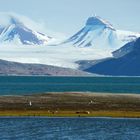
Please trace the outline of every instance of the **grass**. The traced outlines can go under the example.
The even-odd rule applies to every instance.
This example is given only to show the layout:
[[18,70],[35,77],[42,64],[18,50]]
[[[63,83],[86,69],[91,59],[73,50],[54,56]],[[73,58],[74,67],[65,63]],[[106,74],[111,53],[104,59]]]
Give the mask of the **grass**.
[[60,111],[56,113],[45,111],[36,110],[36,111],[29,110],[27,111],[15,110],[13,111],[7,110],[3,111],[0,111],[0,116],[3,117],[1,116],[11,117],[32,116],[37,116],[54,117],[122,117],[126,118],[124,117],[133,118],[131,117],[136,118],[140,118],[140,112],[128,111],[93,111],[88,114],[80,113],[77,114],[75,111]]
[[[140,118],[140,95],[136,94],[131,95],[129,94],[102,94],[90,93],[92,94],[84,93],[49,93],[45,94],[42,94],[26,96],[0,96],[0,116],[13,116],[17,117],[22,116],[38,116],[57,117],[129,117]],[[30,100],[32,102],[32,106],[29,105]]]

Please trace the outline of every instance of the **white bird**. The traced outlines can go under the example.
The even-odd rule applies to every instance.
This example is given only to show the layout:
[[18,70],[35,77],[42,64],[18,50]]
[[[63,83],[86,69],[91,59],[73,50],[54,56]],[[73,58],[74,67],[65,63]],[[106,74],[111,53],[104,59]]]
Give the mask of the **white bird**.
[[32,102],[30,100],[29,105],[32,106]]

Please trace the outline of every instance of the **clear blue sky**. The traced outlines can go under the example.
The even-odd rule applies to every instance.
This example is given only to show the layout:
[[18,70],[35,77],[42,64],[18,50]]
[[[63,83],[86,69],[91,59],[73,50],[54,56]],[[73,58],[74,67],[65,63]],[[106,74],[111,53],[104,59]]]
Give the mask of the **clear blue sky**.
[[24,15],[35,20],[44,21],[49,29],[55,31],[64,33],[68,35],[70,35],[74,33],[82,27],[88,17],[93,15],[95,14],[110,21],[114,26],[115,28],[127,30],[140,32],[140,0],[1,0],[0,3],[0,10],[3,12],[14,12],[19,14]]

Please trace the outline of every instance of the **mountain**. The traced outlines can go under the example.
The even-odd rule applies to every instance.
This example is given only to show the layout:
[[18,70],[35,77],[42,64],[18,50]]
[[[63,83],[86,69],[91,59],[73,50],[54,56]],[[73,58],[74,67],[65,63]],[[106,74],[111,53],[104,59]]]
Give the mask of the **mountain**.
[[72,46],[79,47],[92,47],[100,49],[105,49],[109,48],[110,49],[114,49],[119,48],[125,44],[134,40],[138,37],[140,36],[140,33],[136,33],[125,31],[117,30],[107,21],[101,18],[101,17],[96,16],[94,17],[89,17],[85,25],[81,30],[65,41],[64,40],[63,44],[68,44]]
[[[122,47],[124,51],[126,46],[126,48],[130,48],[131,51],[130,51],[123,55],[121,54],[119,55],[119,53],[117,54],[119,57],[114,58],[110,58],[94,65],[84,70],[86,71],[104,75],[123,76],[140,76],[140,38],[139,38],[135,41],[130,43]],[[130,46],[128,47],[127,45],[128,45]]]
[[136,48],[134,47],[136,42],[138,41],[136,40],[133,41],[128,43],[119,49],[116,50],[112,52],[113,56],[117,58],[121,57],[127,54],[132,51],[134,51],[132,50]]
[[17,41],[22,44],[27,45],[46,45],[52,38],[32,29],[29,28],[21,22],[18,18],[11,16],[9,16],[8,19],[8,23],[4,25],[1,25],[1,22],[0,25],[0,43],[7,42],[11,42],[16,40]]
[[67,68],[63,68],[54,66],[38,64],[29,64],[13,62],[10,61],[0,60],[0,75],[44,75],[61,76],[89,76],[94,74],[92,74],[78,70],[71,69]]

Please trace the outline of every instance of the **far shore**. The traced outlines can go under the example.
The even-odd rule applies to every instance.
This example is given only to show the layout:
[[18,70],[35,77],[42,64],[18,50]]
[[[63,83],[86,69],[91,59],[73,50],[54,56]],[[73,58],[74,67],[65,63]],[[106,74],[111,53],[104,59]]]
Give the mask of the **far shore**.
[[89,93],[79,93],[73,92],[69,93],[63,92],[65,93],[45,93],[34,95],[24,95],[26,96],[21,95],[15,96],[17,95],[11,96],[13,95],[5,96],[0,96],[0,116],[10,117],[11,116],[19,117],[22,116],[37,116],[58,117],[123,117],[136,118],[140,118],[140,95],[138,94],[119,94]]

